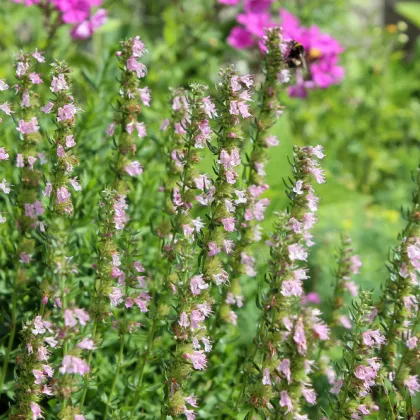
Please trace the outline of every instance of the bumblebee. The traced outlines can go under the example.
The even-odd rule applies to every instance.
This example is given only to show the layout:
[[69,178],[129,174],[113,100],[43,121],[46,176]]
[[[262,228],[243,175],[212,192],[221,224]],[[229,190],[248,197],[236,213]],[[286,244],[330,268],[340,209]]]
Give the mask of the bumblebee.
[[295,41],[291,41],[289,44],[289,52],[287,56],[285,61],[289,68],[294,68],[303,67],[306,69],[307,67],[304,55],[305,55],[305,50],[302,44]]

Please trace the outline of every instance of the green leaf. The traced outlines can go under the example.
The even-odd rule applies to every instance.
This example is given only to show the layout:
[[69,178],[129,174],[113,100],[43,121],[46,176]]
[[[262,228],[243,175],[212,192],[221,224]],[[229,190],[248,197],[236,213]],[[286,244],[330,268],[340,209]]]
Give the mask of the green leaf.
[[420,4],[416,2],[404,2],[396,4],[396,10],[399,14],[407,19],[412,23],[415,25],[420,28]]

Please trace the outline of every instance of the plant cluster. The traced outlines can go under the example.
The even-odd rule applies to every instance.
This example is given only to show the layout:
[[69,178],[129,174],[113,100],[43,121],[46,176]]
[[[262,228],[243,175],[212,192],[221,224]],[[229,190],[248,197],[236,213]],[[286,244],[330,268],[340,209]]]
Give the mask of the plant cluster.
[[[112,60],[120,75],[113,83],[112,119],[101,121],[104,156],[98,168],[92,169],[81,121],[86,118],[78,88],[80,72],[63,61],[50,59],[50,52],[17,53],[13,80],[0,80],[2,123],[14,136],[0,136],[1,214],[0,276],[4,290],[4,335],[2,341],[0,385],[3,418],[70,420],[160,418],[332,419],[383,418],[413,418],[417,413],[419,340],[420,222],[420,167],[414,173],[413,207],[403,213],[406,223],[390,256],[380,298],[358,286],[352,276],[360,273],[362,262],[346,236],[338,249],[329,309],[322,313],[309,283],[315,272],[310,256],[315,243],[320,199],[317,192],[329,179],[324,167],[329,147],[297,144],[287,151],[271,130],[286,111],[280,97],[295,76],[300,89],[299,75],[290,66],[296,44],[323,39],[332,52],[313,58],[311,78],[322,89],[336,82],[343,76],[337,65],[338,44],[318,33],[313,37],[289,15],[290,23],[283,30],[272,24],[258,40],[263,56],[260,75],[245,74],[232,65],[220,70],[214,87],[193,81],[186,86],[166,90],[167,108],[154,114],[153,91],[144,83],[155,62],[147,63],[147,46],[139,36],[122,41]],[[275,208],[275,221],[271,228],[265,220],[272,190],[266,173],[273,147],[289,157],[290,174],[283,182],[288,205]],[[67,22],[83,26],[96,2],[79,1],[81,22]],[[245,7],[258,16],[258,2],[246,2]],[[53,1],[65,21],[65,2]],[[247,319],[247,309],[255,306],[256,319]],[[50,2],[25,2],[49,8]],[[92,179],[93,170],[101,175]]]

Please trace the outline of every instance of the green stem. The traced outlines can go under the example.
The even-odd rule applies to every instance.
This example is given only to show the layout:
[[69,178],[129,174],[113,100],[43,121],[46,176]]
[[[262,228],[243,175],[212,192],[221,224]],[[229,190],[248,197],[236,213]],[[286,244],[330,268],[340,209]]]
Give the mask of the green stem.
[[106,420],[108,416],[109,409],[117,381],[120,371],[123,360],[124,344],[124,335],[121,335],[120,339],[120,343],[119,356],[117,368],[115,373],[113,379],[111,390],[107,401],[105,413],[103,419],[104,420]]
[[17,296],[16,277],[13,285],[12,306],[11,329],[6,353],[0,378],[0,394],[3,387],[3,384],[6,377],[7,371],[8,366],[13,345],[16,332],[16,318]]
[[153,346],[153,342],[155,334],[157,321],[157,315],[156,311],[153,317],[152,325],[149,331],[147,342],[147,346],[144,353],[140,363],[137,375],[138,375],[137,385],[133,403],[134,404],[129,419],[134,419],[142,385],[144,370],[148,357],[149,356]]
[[[85,376],[81,400],[80,401],[80,409],[82,410],[85,400],[88,389],[88,385],[90,377],[90,375],[91,369]],[[92,331],[92,335],[94,342],[95,340],[97,326],[97,322],[95,318]],[[93,351],[94,350],[90,350],[88,356],[87,363],[90,367],[91,366],[91,362]]]
[[393,420],[395,420],[395,417],[392,403],[391,402],[389,394],[386,389],[385,384],[383,378],[381,378],[382,386],[383,386],[383,390],[387,398],[387,401],[389,405],[390,411],[391,414],[392,412],[392,416]]

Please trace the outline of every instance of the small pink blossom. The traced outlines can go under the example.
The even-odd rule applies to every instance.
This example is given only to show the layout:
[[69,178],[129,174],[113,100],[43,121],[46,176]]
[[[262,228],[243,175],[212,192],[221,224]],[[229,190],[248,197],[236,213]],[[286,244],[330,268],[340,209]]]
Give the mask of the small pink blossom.
[[235,219],[233,218],[223,218],[225,219],[221,219],[221,221],[225,230],[228,232],[233,232],[235,229]]
[[225,284],[228,280],[228,273],[224,270],[222,269],[220,273],[217,273],[212,276],[213,279],[217,285]]
[[305,249],[302,245],[298,244],[293,244],[288,246],[289,256],[289,258],[293,261],[298,260],[307,261],[308,252]]
[[57,121],[61,122],[69,120],[72,120],[75,116],[77,112],[77,108],[73,105],[75,104],[69,103],[71,104],[67,104],[62,107],[58,109],[58,114]]
[[347,316],[344,315],[339,317],[339,321],[343,327],[347,329],[351,329],[352,328],[352,324],[350,320]]
[[65,78],[64,74],[59,74],[58,77],[56,77],[54,76],[52,80],[50,89],[51,91],[56,93],[63,90],[68,90],[69,88]]
[[404,381],[404,384],[407,388],[408,389],[411,396],[413,396],[417,393],[420,392],[420,384],[418,380],[418,375],[410,375],[412,376],[408,376]]
[[34,384],[40,385],[45,377],[44,373],[40,370],[34,369],[31,371],[35,378]]
[[207,116],[211,119],[217,116],[216,108],[214,104],[211,100],[210,96],[209,96],[202,98],[203,109]]
[[31,134],[37,132],[39,129],[38,121],[36,117],[32,117],[30,121],[26,122],[27,121],[21,120],[19,121],[17,129],[20,133],[25,134]]
[[29,63],[25,62],[18,62],[16,66],[16,76],[19,78],[25,75],[27,72],[29,68]]
[[46,186],[44,192],[43,190],[43,195],[47,197],[50,197],[52,191],[52,187],[53,188],[51,183],[46,183]]
[[138,91],[140,98],[144,105],[149,107],[150,106],[151,96],[151,90],[147,87],[143,87],[145,88],[139,88]]
[[207,360],[204,352],[202,351],[194,351],[193,353],[189,354],[188,353],[184,354],[184,357],[192,362],[194,369],[198,370],[202,370],[206,368]]
[[0,161],[4,160],[8,160],[9,159],[9,155],[6,151],[4,147],[0,147]]
[[29,76],[29,78],[33,84],[37,85],[38,84],[42,84],[43,82],[39,74],[35,73],[30,73]]
[[20,262],[28,264],[30,263],[31,259],[30,255],[26,254],[28,253],[23,252],[21,253],[20,254]]
[[271,385],[271,383],[270,370],[268,368],[264,368],[263,373],[262,384],[265,385]]
[[415,349],[417,347],[418,339],[416,336],[414,336],[410,338],[406,341],[406,344],[409,349]]
[[8,86],[7,84],[4,80],[0,79],[0,91],[4,91],[8,89],[9,88],[9,84]]
[[326,324],[322,323],[314,323],[312,327],[316,335],[321,340],[328,340],[329,338],[330,329],[329,328]]
[[6,179],[3,179],[0,183],[0,190],[2,190],[5,194],[9,194],[11,190],[10,185],[12,185],[8,183]]
[[112,287],[112,291],[109,295],[110,301],[112,306],[117,306],[123,301],[122,296],[123,296],[121,291],[120,289],[116,287]]
[[94,342],[92,339],[88,338],[84,338],[83,340],[76,345],[76,347],[83,349],[90,350],[94,350],[95,348]]
[[72,135],[68,135],[67,137],[66,135],[65,143],[67,148],[71,148],[75,146],[76,146],[76,141],[75,143],[74,136]]
[[71,373],[82,375],[82,376],[88,373],[90,369],[86,361],[75,356],[66,355],[63,359],[62,364],[62,365],[59,370],[61,374],[73,374]]
[[332,393],[338,395],[340,392],[343,385],[343,380],[340,379],[336,381],[335,382],[333,386],[330,391]]
[[47,114],[49,114],[53,108],[54,107],[54,103],[52,102],[48,102],[47,104],[40,108],[41,111]]
[[209,256],[213,256],[220,253],[221,251],[221,247],[220,249],[216,243],[217,242],[209,242],[208,245],[208,250],[209,248],[208,255]]
[[268,147],[271,147],[278,146],[280,143],[277,137],[273,135],[269,135],[271,136],[266,137],[265,142]]
[[32,420],[36,420],[42,418],[44,418],[41,413],[42,413],[41,410],[40,406],[36,403],[31,401],[30,406],[32,413]]
[[4,112],[5,114],[9,116],[13,113],[14,113],[11,109],[8,103],[9,102],[4,102],[6,103],[0,104],[0,110]]
[[40,63],[41,63],[45,62],[45,58],[42,55],[42,53],[38,52],[37,48],[33,54],[32,52],[32,57],[33,57]]
[[277,370],[284,375],[288,383],[290,384],[292,380],[291,377],[291,370],[290,368],[291,364],[289,359],[282,359],[277,367]]
[[346,283],[345,281],[345,286],[349,291],[352,296],[356,297],[358,294],[358,287],[355,282],[351,281],[347,281]]
[[130,176],[138,176],[142,174],[143,172],[143,168],[140,163],[141,162],[135,161],[134,161],[127,164],[124,169]]
[[126,63],[127,69],[130,71],[135,72],[138,78],[142,78],[146,76],[147,72],[147,68],[146,67],[143,63],[137,62],[136,58],[133,56],[128,59]]
[[370,330],[368,331],[367,331],[362,334],[363,342],[363,343],[369,347],[373,347],[375,346],[379,347],[383,344],[384,344],[386,340],[384,336],[380,334],[380,330]]
[[60,204],[65,202],[70,199],[70,194],[67,188],[63,186],[59,188],[58,188],[56,193],[57,197],[57,204]]
[[202,275],[194,275],[190,280],[190,285],[191,293],[194,295],[199,295],[201,292],[201,290],[206,290],[209,286],[204,280]]
[[286,280],[282,282],[281,289],[281,293],[282,295],[287,297],[292,296],[300,296],[303,294],[303,290],[301,281],[292,279],[293,280]]
[[360,268],[363,265],[359,256],[357,255],[352,255],[350,259],[350,265],[351,263],[350,269],[353,274],[359,274],[360,272]]
[[106,133],[109,136],[113,136],[115,131],[116,123],[114,122],[110,124],[109,124],[107,128]]
[[304,386],[302,386],[301,392],[305,399],[309,404],[313,405],[316,403],[316,399],[317,395],[315,391],[311,388],[307,388]]
[[189,316],[185,313],[187,312],[182,312],[180,318],[178,322],[181,327],[187,328],[190,324],[188,317]]
[[305,355],[307,350],[307,345],[305,333],[303,324],[302,320],[299,319],[296,325],[296,326],[293,338],[297,346],[298,351],[301,355]]
[[292,401],[287,391],[281,391],[280,394],[280,407],[287,407],[286,414],[292,411],[293,410],[293,406]]

